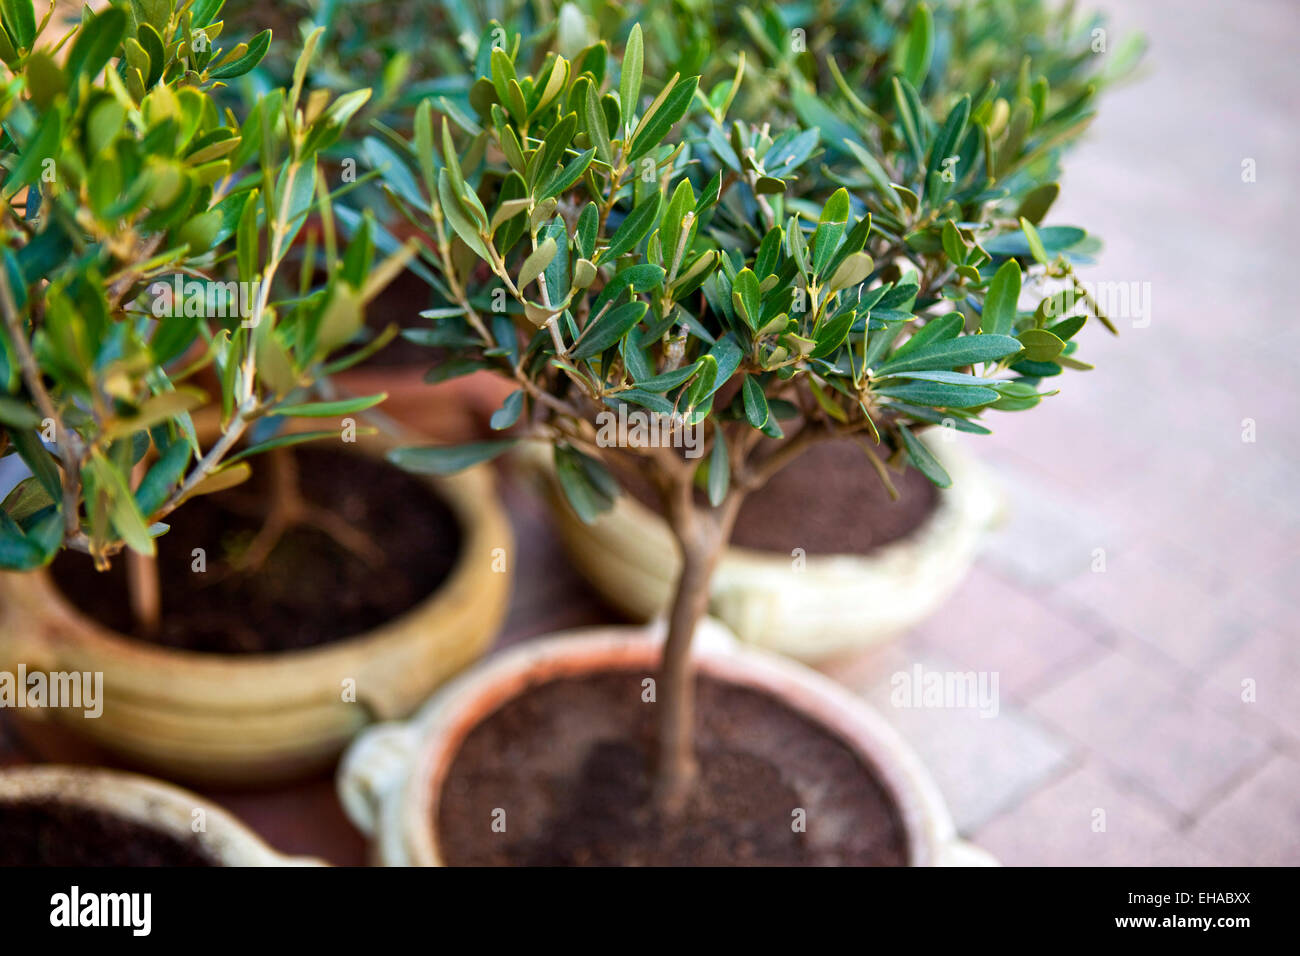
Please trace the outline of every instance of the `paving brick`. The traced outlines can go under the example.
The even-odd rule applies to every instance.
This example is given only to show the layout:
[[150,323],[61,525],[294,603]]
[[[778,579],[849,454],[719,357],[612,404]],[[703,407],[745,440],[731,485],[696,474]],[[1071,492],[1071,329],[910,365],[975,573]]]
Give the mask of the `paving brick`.
[[1201,818],[1191,832],[1190,839],[1222,865],[1300,866],[1300,761],[1290,755],[1277,755]]
[[1124,786],[1099,764],[1086,764],[1050,782],[1012,810],[1000,815],[975,831],[974,841],[997,857],[1005,865],[1044,866],[1152,866],[1204,865],[1213,858],[1177,830],[1173,821],[1156,806]]
[[1162,710],[1157,718],[1136,728],[1128,740],[1101,753],[1102,759],[1117,768],[1149,793],[1190,817],[1207,807],[1262,759],[1268,748],[1264,736],[1241,727],[1198,701],[1181,701]]
[[1068,679],[1031,699],[1030,709],[1066,735],[1083,743],[1109,767],[1149,795],[1189,818],[1233,785],[1234,778],[1256,764],[1267,749],[1266,735],[1233,722],[1197,698],[1191,698],[1179,687],[1179,675],[1153,658],[1138,661],[1121,652],[1112,652]]
[[1096,640],[1064,614],[1045,605],[1028,588],[1011,584],[998,575],[977,566],[945,605],[910,636],[940,654],[976,670],[999,671],[1001,690],[1017,698],[1103,650]]
[[1266,733],[1270,730],[1279,731],[1294,743],[1300,744],[1300,660],[1300,640],[1276,630],[1267,630],[1257,635],[1204,675],[1198,686],[1199,698],[1217,712],[1231,720],[1258,733]]
[[1029,701],[1029,711],[1048,720],[1054,728],[1098,753],[1123,746],[1139,726],[1154,719],[1162,709],[1177,700],[1177,673],[1150,658],[1136,660],[1130,654],[1108,651],[1063,680],[1032,696]]
[[1087,570],[1095,548],[1111,546],[1113,523],[1102,510],[1076,495],[1054,487],[1020,468],[1002,463],[992,469],[1006,499],[1002,523],[987,535],[983,545],[982,560],[1012,580],[1044,590],[1051,589]]
[[[983,717],[977,708],[896,707],[891,699],[892,676],[881,679],[863,694],[915,749],[935,778],[961,831],[970,832],[991,816],[1013,805],[1065,766],[1069,753],[1069,744],[1000,698],[996,716]],[[949,660],[928,656],[906,660],[904,670],[911,676],[913,666],[919,664],[925,673],[963,672],[965,668]]]
[[1084,571],[1052,593],[1053,601],[1060,601],[1117,638],[1143,642],[1190,671],[1197,672],[1217,659],[1222,659],[1247,640],[1260,625],[1256,615],[1235,601],[1237,583],[1225,576],[1226,566],[1212,556],[1153,541],[1144,546],[1105,554],[1105,572]]

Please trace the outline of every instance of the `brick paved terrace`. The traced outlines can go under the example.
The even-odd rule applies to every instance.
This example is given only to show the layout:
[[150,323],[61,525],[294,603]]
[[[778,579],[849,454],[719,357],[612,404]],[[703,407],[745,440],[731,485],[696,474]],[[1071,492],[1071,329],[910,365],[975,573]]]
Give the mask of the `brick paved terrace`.
[[[1085,278],[1148,288],[1149,314],[1120,321],[1121,342],[1091,329],[1083,353],[1098,369],[1075,377],[1033,414],[998,416],[993,437],[964,442],[999,479],[1007,513],[969,578],[936,616],[895,645],[827,669],[875,703],[921,753],[942,787],[962,832],[1007,864],[1300,864],[1300,638],[1289,596],[1300,573],[1300,503],[1291,487],[1300,458],[1293,359],[1300,337],[1284,293],[1297,257],[1294,112],[1300,86],[1288,45],[1300,32],[1300,6],[1280,0],[1225,4],[1148,0],[1111,6],[1113,27],[1148,33],[1150,48],[1141,79],[1111,93],[1090,133],[1067,165],[1063,195],[1048,220],[1085,223],[1105,239],[1105,250]],[[995,719],[967,710],[903,710],[890,704],[890,676],[920,664],[927,670],[997,672],[1002,703]],[[1243,161],[1254,160],[1255,182],[1243,182]]]

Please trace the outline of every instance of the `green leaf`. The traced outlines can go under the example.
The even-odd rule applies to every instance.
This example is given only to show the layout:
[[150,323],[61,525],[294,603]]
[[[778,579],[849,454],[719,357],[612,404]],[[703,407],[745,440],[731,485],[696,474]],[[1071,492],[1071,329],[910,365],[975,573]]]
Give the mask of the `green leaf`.
[[589,139],[601,160],[607,165],[613,165],[613,152],[604,113],[599,102],[599,95],[594,83],[588,82],[585,88],[584,109],[584,120]]
[[136,503],[142,515],[149,517],[162,506],[171,492],[181,480],[191,456],[190,444],[184,440],[175,440],[148,471],[135,492]]
[[32,429],[38,427],[42,420],[37,411],[19,400],[0,396],[0,423],[22,429]]
[[564,167],[553,175],[542,188],[540,199],[546,199],[561,195],[574,185],[588,168],[595,153],[595,149],[589,149],[574,158]]
[[951,478],[930,451],[920,440],[916,438],[906,426],[900,425],[899,430],[910,459],[914,466],[929,480],[939,488],[949,488],[952,483]]
[[634,327],[639,323],[646,313],[648,307],[646,303],[638,300],[610,310],[584,330],[576,347],[568,354],[575,360],[585,359],[600,354],[617,343]]
[[27,143],[3,185],[3,197],[11,197],[23,187],[33,184],[40,176],[46,160],[53,159],[59,154],[62,131],[62,111],[50,110],[41,119],[35,133]]
[[1018,337],[1024,345],[1025,354],[1023,359],[1035,362],[1050,362],[1056,359],[1064,349],[1066,343],[1049,331],[1038,329],[1028,329],[1020,333]]
[[819,224],[812,237],[812,262],[814,272],[820,275],[831,259],[844,233],[850,211],[850,202],[847,190],[841,187],[832,195],[823,208],[820,217]]
[[243,75],[254,69],[264,57],[269,47],[271,39],[271,30],[264,30],[253,38],[248,44],[246,52],[241,56],[213,71],[209,75],[215,79],[232,79]]
[[518,288],[521,290],[534,281],[550,264],[556,255],[558,247],[554,239],[548,237],[527,257],[521,268],[518,278]]
[[508,451],[518,443],[518,438],[443,446],[407,446],[394,449],[387,454],[387,460],[398,467],[413,473],[444,475],[455,473],[484,462],[489,461]]
[[490,261],[491,257],[477,227],[471,220],[460,200],[454,192],[448,168],[439,169],[438,180],[439,202],[445,217],[458,237],[483,260]]
[[734,307],[752,331],[758,329],[761,318],[761,298],[760,283],[756,275],[746,267],[737,274],[732,285],[732,301]]
[[662,394],[684,383],[699,371],[699,363],[692,364],[669,372],[636,380],[637,387],[646,392]]
[[490,418],[490,427],[494,430],[502,430],[512,427],[518,420],[524,407],[525,391],[519,388],[506,397],[501,408],[497,409]]
[[595,254],[597,240],[599,229],[599,210],[594,202],[589,202],[583,210],[577,222],[575,239],[581,257],[588,260],[592,260]]
[[837,268],[827,283],[827,291],[832,293],[857,286],[868,278],[874,269],[874,263],[871,256],[864,252],[855,252],[848,256]]
[[933,18],[927,5],[922,3],[915,8],[907,35],[903,63],[903,73],[912,85],[919,87],[928,75],[933,54],[934,43],[933,30]]
[[636,109],[641,85],[643,68],[643,39],[641,26],[639,22],[633,25],[624,50],[620,78],[620,101],[625,125],[630,123]]
[[730,482],[730,464],[724,431],[721,424],[715,423],[715,441],[709,457],[707,480],[707,491],[710,504],[715,508],[721,505],[726,497]]
[[881,378],[897,372],[951,368],[992,361],[1017,353],[1023,348],[1019,340],[1011,336],[982,334],[960,336],[954,339],[936,341],[896,359],[890,359],[874,370],[874,377]]
[[628,161],[633,162],[658,145],[676,122],[684,116],[694,97],[699,78],[693,77],[674,86],[657,110],[648,115],[648,119],[643,119],[642,126],[634,136],[630,148]]
[[762,430],[767,424],[770,414],[769,406],[761,385],[754,376],[745,376],[742,388],[744,409],[748,423],[756,429]]
[[19,49],[31,50],[36,37],[37,30],[33,0],[0,0],[0,7],[3,11],[4,24]]
[[328,417],[343,416],[366,410],[378,404],[387,398],[386,392],[370,395],[338,400],[277,406],[272,410],[272,414],[288,417]]
[[1013,259],[1003,264],[996,272],[988,287],[981,318],[981,330],[989,334],[1002,336],[1011,332],[1015,324],[1022,277],[1019,263]]
[[[306,432],[294,432],[283,434],[251,446],[228,458],[225,464],[212,477],[233,471],[232,466],[242,462],[246,459],[273,450],[325,439],[339,440],[341,431],[325,429]],[[359,429],[357,435],[376,434],[376,428]],[[247,464],[241,464],[242,468],[247,468]],[[239,477],[239,481],[245,480]]]
[[657,221],[662,201],[662,195],[656,191],[639,205],[627,216],[611,238],[609,245],[601,254],[601,260],[611,260],[632,250],[651,230]]
[[139,554],[151,556],[157,553],[152,536],[122,473],[97,452],[90,464],[99,486],[108,495],[108,508],[110,521],[114,529],[128,547]]
[[11,441],[22,459],[52,499],[61,500],[62,490],[60,474],[51,456],[34,431],[10,428],[9,433]]
[[618,483],[601,463],[566,445],[556,445],[554,458],[557,478],[566,498],[579,518],[585,523],[590,524],[602,513],[609,510],[618,494]]
[[933,342],[955,339],[962,331],[965,317],[957,311],[930,320],[922,327],[911,335],[890,357],[889,363],[895,363],[916,352]]
[[913,404],[947,408],[971,408],[997,401],[999,394],[991,388],[918,380],[899,385],[893,385],[875,389],[877,394],[898,399]]
[[[1037,229],[1038,236],[1049,256],[1067,251],[1087,238],[1087,233],[1081,228],[1070,226],[1048,226]],[[997,236],[981,243],[983,247],[990,255],[1024,257],[1032,255],[1026,236],[1022,229]]]
[[41,547],[35,542],[26,537],[12,522],[0,525],[0,571],[30,571],[45,564],[45,556]]
[[1031,253],[1035,260],[1044,265],[1048,264],[1049,259],[1042,241],[1034,225],[1022,215],[1019,220]]

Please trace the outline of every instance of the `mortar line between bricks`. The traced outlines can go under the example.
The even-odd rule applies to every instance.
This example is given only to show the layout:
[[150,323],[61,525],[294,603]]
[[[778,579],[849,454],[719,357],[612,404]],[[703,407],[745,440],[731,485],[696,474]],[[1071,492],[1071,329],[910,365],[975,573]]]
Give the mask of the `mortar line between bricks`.
[[1083,770],[1087,763],[1086,759],[1081,759],[1081,753],[1084,748],[1076,747],[1069,750],[1059,768],[1050,771],[1039,781],[1022,795],[1020,799],[1013,804],[999,809],[980,823],[979,827],[969,831],[963,830],[961,836],[974,840],[978,832],[1015,813],[1038,794],[1064,780],[1071,774]]
[[1227,785],[1220,787],[1217,794],[1212,792],[1210,796],[1190,814],[1186,826],[1179,826],[1178,831],[1185,836],[1212,810],[1230,798],[1234,793],[1243,788],[1259,776],[1274,758],[1285,755],[1270,742],[1258,759],[1257,766],[1244,768],[1238,780],[1231,780]]

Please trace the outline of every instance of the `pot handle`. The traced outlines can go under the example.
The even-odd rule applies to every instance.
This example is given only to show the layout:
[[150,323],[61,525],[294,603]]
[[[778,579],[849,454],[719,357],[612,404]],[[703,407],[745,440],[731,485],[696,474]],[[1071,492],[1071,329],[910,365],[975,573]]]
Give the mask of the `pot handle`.
[[1001,865],[993,855],[971,843],[960,839],[954,839],[940,848],[936,862],[937,867],[996,867]]
[[339,768],[336,786],[341,803],[347,815],[356,827],[368,836],[375,836],[384,803],[403,783],[416,750],[416,735],[408,725],[396,722],[375,724],[362,733],[344,755]]

